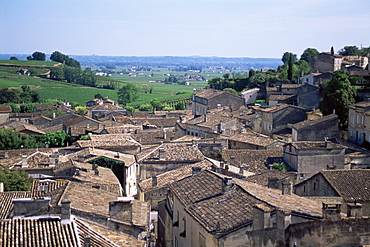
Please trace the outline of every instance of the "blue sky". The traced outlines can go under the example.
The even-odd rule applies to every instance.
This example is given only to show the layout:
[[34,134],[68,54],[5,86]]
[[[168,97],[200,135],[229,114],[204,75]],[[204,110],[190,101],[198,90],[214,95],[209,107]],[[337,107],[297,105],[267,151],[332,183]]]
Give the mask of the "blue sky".
[[332,45],[337,51],[346,45],[370,47],[370,1],[362,0],[226,0],[102,0],[0,0],[0,54],[32,54],[35,50],[49,54],[56,50],[68,55],[91,55],[144,56],[190,56],[194,55],[205,56],[240,57],[267,57],[280,58],[287,51],[300,55],[307,48],[315,48],[320,51],[329,51]]

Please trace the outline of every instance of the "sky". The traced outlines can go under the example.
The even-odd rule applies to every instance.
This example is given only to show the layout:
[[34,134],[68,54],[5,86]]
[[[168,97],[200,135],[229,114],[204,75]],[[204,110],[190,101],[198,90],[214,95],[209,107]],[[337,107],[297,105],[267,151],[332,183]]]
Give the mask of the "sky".
[[0,0],[0,54],[31,54],[36,51],[50,54],[56,50],[68,55],[153,56],[196,56],[281,58],[283,53],[288,51],[300,56],[306,48],[315,48],[320,52],[330,51],[331,46],[336,51],[348,45],[370,47],[370,1],[366,0],[202,0],[49,0]]

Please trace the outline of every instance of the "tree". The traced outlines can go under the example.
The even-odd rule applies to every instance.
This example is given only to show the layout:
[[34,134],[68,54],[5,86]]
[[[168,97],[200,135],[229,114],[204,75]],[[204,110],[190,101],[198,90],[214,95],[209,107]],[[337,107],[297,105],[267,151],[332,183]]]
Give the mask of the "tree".
[[131,102],[135,101],[138,97],[138,90],[136,86],[134,84],[130,83],[127,83],[122,86],[122,88],[118,91],[117,96],[118,94],[118,103],[121,104],[126,105]]
[[64,131],[56,131],[55,133],[49,132],[46,134],[40,137],[40,141],[43,143],[47,142],[50,146],[51,147],[63,147],[67,145],[67,140],[71,137]]
[[297,59],[295,54],[289,52],[285,52],[282,57],[282,61],[284,64],[288,64],[290,60],[294,61],[292,62],[295,63]]
[[76,112],[77,110],[77,114],[80,115],[86,115],[88,111],[86,106],[76,106],[75,109]]
[[297,68],[298,66],[298,71],[300,75],[304,75],[309,74],[310,70],[310,66],[308,62],[305,61],[307,60],[299,60],[296,64]]
[[310,60],[312,56],[319,54],[318,50],[314,48],[308,48],[304,50],[300,58],[300,62],[302,60],[308,62],[306,63],[310,64]]
[[50,57],[50,60],[62,63],[68,66],[74,67],[77,68],[81,68],[80,63],[74,59],[73,58],[69,58],[68,56],[63,54],[58,51],[54,51]]
[[339,51],[339,55],[346,56],[359,55],[359,50],[357,46],[345,46],[344,48]]
[[0,167],[0,181],[4,183],[4,191],[29,191],[30,189],[30,183],[28,174],[23,170],[18,170],[10,171],[9,169],[3,168]]
[[11,55],[10,60],[18,60],[18,58],[14,56],[12,56]]
[[45,53],[39,52],[37,51],[33,53],[32,56],[32,60],[34,60],[45,61],[46,57]]
[[98,93],[94,95],[94,98],[97,99],[103,99],[104,97],[99,93]]
[[127,106],[125,107],[126,111],[131,115],[129,116],[133,116],[136,110],[134,107],[130,106]]
[[339,126],[340,128],[345,129],[348,123],[348,106],[355,103],[356,90],[354,86],[351,85],[347,72],[343,70],[338,70],[333,73],[332,79],[326,83],[325,87],[322,94],[322,102],[320,102],[320,109],[324,115],[331,114],[334,109],[340,121]]
[[0,150],[8,150],[24,148],[26,149],[31,148],[33,148],[38,145],[37,141],[35,136],[28,135],[24,135],[10,129],[0,129]]
[[289,55],[288,68],[288,74],[287,76],[289,81],[292,81],[293,79],[293,68],[295,61],[294,62],[295,58],[294,56],[291,52]]
[[150,103],[152,106],[154,110],[161,111],[164,107],[164,105],[157,99],[153,99]]

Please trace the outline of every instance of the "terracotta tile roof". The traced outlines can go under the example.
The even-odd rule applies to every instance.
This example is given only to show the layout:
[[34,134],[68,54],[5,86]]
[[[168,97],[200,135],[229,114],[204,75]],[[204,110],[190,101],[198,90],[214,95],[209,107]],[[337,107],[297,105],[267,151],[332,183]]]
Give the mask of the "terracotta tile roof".
[[91,111],[125,111],[125,109],[121,107],[114,105],[113,105],[109,103],[104,103],[100,105],[96,105],[89,107],[90,112]]
[[[285,145],[291,145],[297,149],[328,149],[326,148],[333,149],[345,149],[346,147],[342,145],[336,143],[321,141],[300,141],[296,142],[293,142]],[[327,146],[327,142],[328,144],[330,146]]]
[[353,170],[329,170],[320,172],[324,177],[331,185],[340,196],[347,202],[370,202],[370,169],[355,169]]
[[338,119],[338,116],[334,114],[331,114],[317,119],[311,120],[311,119],[300,122],[293,125],[292,128],[297,129],[297,130],[300,129],[306,128],[314,125],[319,124],[326,121],[330,121],[336,119]]
[[214,97],[223,93],[225,93],[225,91],[218,90],[212,89],[207,89],[201,92],[197,93],[196,92],[196,96],[209,99]]
[[234,184],[229,192],[222,193],[222,187],[224,176],[207,170],[195,176],[185,178],[170,185],[170,189],[185,206],[185,210],[197,220],[207,231],[225,234],[232,230],[241,226],[245,226],[252,223],[253,217],[253,205],[258,204],[262,207],[271,209],[277,208],[294,211],[298,213],[315,217],[321,217],[322,211],[321,206],[310,200],[294,195],[284,195],[278,190],[270,189],[260,185],[237,179],[233,179]]
[[146,179],[139,183],[139,187],[141,188],[141,191],[146,192],[160,188],[165,187],[174,182],[180,180],[184,178],[192,175],[192,167],[199,167],[203,170],[209,168],[213,163],[209,162],[208,160],[204,160],[204,161],[199,162],[182,167],[174,170],[163,173],[157,176],[157,186],[152,187],[152,178]]
[[122,194],[122,188],[120,182],[111,169],[99,166],[98,168],[99,174],[95,176],[95,170],[92,169],[92,164],[74,161],[74,166],[80,168],[78,174],[73,175],[73,178],[80,182],[82,182],[87,185],[94,187],[98,186],[101,190],[105,190],[117,194]]
[[281,190],[272,189],[259,185],[255,183],[251,183],[243,180],[237,180],[236,178],[236,183],[241,187],[248,193],[260,200],[268,204],[269,206],[287,210],[291,210],[291,211],[303,214],[308,214],[317,217],[322,217],[322,206],[315,202],[306,198],[298,196],[294,194],[282,194]]
[[278,163],[283,162],[283,150],[260,150],[238,149],[229,149],[227,150],[223,150],[223,158],[226,162],[230,163],[232,155],[235,157],[235,164],[231,164],[237,167],[244,165],[244,170],[256,174],[260,174],[265,173],[269,171],[268,165],[273,163],[278,161]]
[[94,188],[90,185],[82,183],[74,182],[69,182],[62,196],[61,200],[67,199],[71,201],[71,208],[80,211],[84,212],[93,213],[107,217],[109,216],[109,208],[108,203],[117,199],[121,195],[116,193],[112,193],[105,190]]
[[64,247],[80,246],[78,237],[74,228],[74,224],[61,224],[60,218],[46,218],[44,219],[41,218],[37,219],[15,219],[8,221],[4,221],[0,222],[0,235],[1,233],[0,242],[1,246],[30,246],[34,247],[43,246],[59,246]]
[[138,142],[144,145],[145,144],[158,144],[162,142],[167,142],[173,140],[175,140],[182,137],[183,135],[180,134],[172,131],[166,131],[166,139],[162,138],[164,137],[164,133],[163,130],[156,130],[158,131],[148,132],[140,132],[132,134],[132,137]]
[[24,125],[18,126],[15,130],[15,131],[20,132],[32,132],[39,135],[42,135],[47,134],[43,131],[38,129],[36,126],[23,124]]
[[140,159],[141,162],[149,163],[152,162],[161,162],[159,159],[159,152],[160,148],[164,148],[164,158],[163,162],[179,162],[200,161],[204,159],[203,155],[198,148],[192,145],[188,144],[167,143],[163,143],[165,144],[160,145],[152,150],[145,156]]
[[0,127],[5,128],[7,127],[12,128],[16,128],[20,126],[25,125],[26,123],[22,121],[10,120],[5,122],[4,122],[0,124]]
[[258,184],[264,186],[268,186],[268,179],[271,177],[275,177],[280,180],[281,179],[286,178],[288,175],[275,169],[271,169],[273,170],[266,171],[261,174],[258,174],[249,176],[246,178],[244,180],[249,182]]
[[12,112],[12,110],[10,106],[0,106],[0,113],[8,113]]
[[35,105],[35,110],[38,111],[47,111],[57,109],[57,106],[53,105]]
[[281,88],[285,88],[289,89],[294,88],[298,88],[304,85],[305,84],[283,84],[282,83]]
[[278,140],[270,138],[270,137],[250,131],[245,132],[247,133],[240,133],[235,135],[228,139],[230,140],[240,142],[253,144],[259,146],[265,147],[270,145],[278,141]]
[[132,138],[130,134],[105,134],[101,135],[92,135],[90,136],[91,140],[81,140],[77,141],[79,147],[83,148],[88,147],[102,147],[133,146],[141,146],[141,144],[136,141]]
[[152,125],[154,125],[161,128],[162,127],[174,127],[179,119],[180,118],[174,117],[176,118],[148,118],[147,121]]
[[[37,151],[32,154],[28,156],[27,157],[27,169],[37,168],[38,169],[43,169],[43,168],[47,169],[51,169],[51,167],[49,167],[50,159],[50,155],[51,154],[38,151]],[[21,160],[12,167],[9,169],[14,169],[21,168],[22,166],[22,160]]]
[[63,180],[52,180],[46,179],[44,180],[33,180],[30,191],[26,191],[4,192],[0,193],[0,220],[7,218],[8,214],[13,208],[13,199],[22,198],[38,198],[42,197],[51,196],[52,198],[52,203],[56,203],[59,197],[58,193],[60,193],[60,189],[64,189],[69,181]]
[[73,119],[63,124],[63,125],[67,127],[72,126],[75,124],[85,120],[89,120],[96,123],[101,123],[100,121],[96,120],[93,119],[85,116],[80,116],[80,117]]
[[142,247],[146,241],[142,240],[139,240],[128,235],[120,233],[114,232],[110,230],[98,225],[91,222],[87,223],[81,219],[75,218],[75,221],[78,227],[81,232],[79,235],[82,246],[84,246],[84,236],[88,235],[91,236],[91,242],[92,246],[114,246],[112,245],[107,245],[112,242],[119,246],[124,247]]
[[282,101],[292,98],[296,97],[296,95],[270,95],[269,98],[269,100],[274,101]]

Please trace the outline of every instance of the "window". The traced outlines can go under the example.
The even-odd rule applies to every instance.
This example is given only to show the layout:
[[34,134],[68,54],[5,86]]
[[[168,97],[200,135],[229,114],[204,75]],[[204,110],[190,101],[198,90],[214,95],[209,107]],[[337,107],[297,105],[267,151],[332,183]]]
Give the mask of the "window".
[[183,221],[183,232],[180,233],[180,236],[184,238],[186,237],[186,220],[184,216]]

